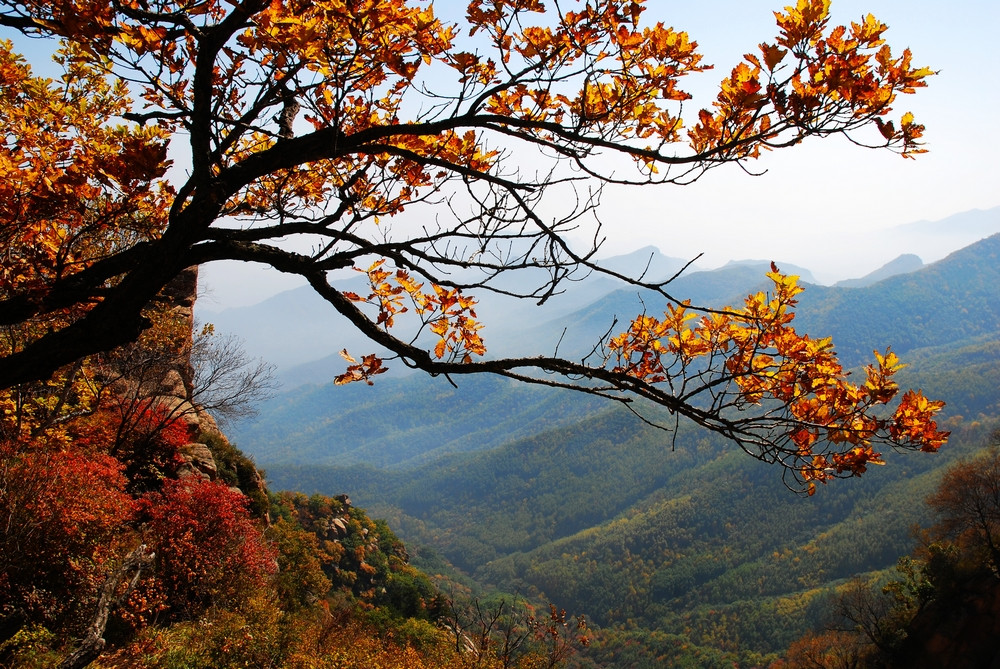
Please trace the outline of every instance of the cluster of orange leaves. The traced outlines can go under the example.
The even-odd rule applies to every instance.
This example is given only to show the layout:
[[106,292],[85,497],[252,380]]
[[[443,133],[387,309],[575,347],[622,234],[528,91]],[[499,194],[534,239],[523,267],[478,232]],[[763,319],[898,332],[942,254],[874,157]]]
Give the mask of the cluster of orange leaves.
[[[33,78],[5,44],[0,50],[0,102],[10,129],[0,155],[0,231],[6,254],[0,266],[0,293],[37,286],[38,292],[108,256],[160,234],[173,193],[160,180],[166,168],[166,138],[186,120],[211,125],[211,170],[220,175],[279,148],[288,128],[270,132],[284,100],[303,105],[306,125],[352,147],[312,163],[265,170],[230,194],[221,216],[249,214],[271,219],[339,199],[359,218],[391,215],[456,173],[471,182],[496,173],[501,154],[486,147],[485,131],[560,145],[615,142],[653,173],[666,156],[627,142],[649,138],[655,147],[681,140],[682,120],[665,106],[690,97],[676,86],[681,76],[707,69],[688,35],[660,24],[640,27],[643,0],[588,2],[528,26],[527,14],[546,11],[540,0],[472,0],[466,14],[468,36],[482,33],[494,49],[494,59],[453,49],[459,29],[439,21],[430,5],[397,0],[274,0],[238,7],[225,0],[119,0],[0,0],[8,13],[31,18],[39,28],[74,40],[63,56],[67,73],[62,85]],[[893,354],[878,356],[863,385],[848,384],[828,341],[797,336],[789,325],[796,286],[788,276],[776,280],[775,297],[753,296],[742,310],[712,313],[692,329],[687,305],[669,306],[664,323],[643,315],[609,345],[621,371],[649,384],[671,382],[664,351],[686,366],[696,359],[723,359],[744,403],[781,402],[797,428],[786,435],[804,462],[801,478],[817,481],[880,461],[870,442],[875,433],[931,451],[943,441],[931,417],[941,407],[918,393],[906,393],[891,421],[872,417],[869,408],[889,402],[898,391],[891,378],[900,365]],[[887,145],[907,156],[918,152],[923,128],[905,113],[897,126],[884,119],[897,94],[914,92],[932,71],[912,66],[909,50],[895,57],[882,38],[886,26],[870,16],[848,26],[829,28],[829,0],[801,0],[775,15],[780,33],[774,44],[764,43],[724,80],[712,111],[702,110],[686,139],[703,164],[757,156],[763,148],[875,123]],[[376,324],[388,330],[396,315],[412,309],[423,329],[438,337],[433,353],[438,360],[467,362],[484,351],[472,298],[438,284],[426,293],[405,269],[389,272],[378,261],[366,270],[372,289],[367,296],[344,294],[348,299],[377,309]],[[433,65],[456,70],[462,89],[454,116],[406,118],[406,93],[427,90],[419,71]],[[231,41],[212,54],[210,118],[195,118],[194,72],[209,26],[233,25],[234,12],[245,12]],[[108,120],[135,112],[124,80],[138,81],[152,125],[114,126]],[[376,354],[356,360],[344,352],[351,366],[336,382],[365,381],[386,370]],[[850,448],[828,456],[812,452],[820,439]],[[130,73],[115,80],[104,75],[123,69]]]
[[[648,139],[656,146],[682,141],[683,120],[666,105],[691,97],[677,86],[682,75],[708,70],[689,35],[662,24],[639,25],[646,4],[641,0],[590,2],[554,17],[539,0],[475,0],[468,5],[465,24],[468,35],[486,34],[496,58],[455,49],[460,27],[441,22],[431,5],[396,0],[274,0],[251,11],[233,46],[222,48],[213,69],[214,115],[237,125],[252,109],[255,87],[260,99],[273,98],[283,88],[306,108],[305,120],[316,130],[336,128],[347,138],[373,133],[365,149],[300,169],[278,170],[247,186],[229,205],[227,214],[274,210],[276,189],[312,204],[329,199],[332,188],[345,187],[359,210],[394,214],[415,197],[417,189],[438,183],[454,171],[483,175],[492,171],[500,154],[485,147],[482,130],[405,131],[404,96],[427,85],[419,73],[434,64],[456,70],[466,97],[480,100],[469,112],[510,133],[558,143],[563,134]],[[760,44],[761,56],[751,54],[724,80],[713,110],[702,110],[686,138],[691,149],[712,161],[755,157],[772,143],[798,141],[778,136],[791,128],[798,138],[827,127],[875,122],[886,142],[908,156],[918,152],[923,127],[905,113],[897,125],[883,118],[897,93],[912,93],[932,71],[912,66],[909,50],[895,58],[881,36],[887,27],[873,18],[828,30],[830,0],[802,0],[775,15],[781,32],[775,44]],[[134,150],[124,141],[130,164],[163,165],[163,155],[149,153],[157,144],[150,133],[176,131],[178,109],[188,115],[194,94],[192,68],[203,45],[194,36],[196,26],[221,23],[236,10],[225,0],[143,2],[139,0],[25,0],[15,11],[32,16],[39,26],[78,41],[92,58],[114,47],[133,54],[124,60],[159,64],[138,78],[146,108],[168,112],[157,117],[156,128],[138,130]],[[221,144],[216,170],[272,148],[275,135],[257,130]],[[373,165],[394,181],[392,186],[348,178]],[[121,114],[129,104],[124,90],[114,91],[120,109],[87,109],[98,120]],[[651,172],[657,172],[656,149],[633,147],[635,159]],[[542,25],[527,25],[529,13],[540,14]],[[181,15],[190,34],[178,40]],[[81,162],[84,175],[101,171]],[[791,53],[798,64],[781,65]],[[531,76],[509,75],[522,70]]]
[[[237,37],[242,49],[225,53],[229,61],[217,81],[219,89],[233,91],[246,68],[275,68],[275,77],[281,81],[289,70],[308,72],[314,81],[307,87],[295,91],[306,103],[305,121],[315,130],[334,127],[348,136],[400,125],[400,107],[405,93],[412,88],[418,69],[439,58],[453,65],[463,58],[449,52],[456,28],[442,24],[434,15],[432,7],[411,6],[399,0],[345,3],[341,0],[309,2],[287,0],[273,3],[254,16],[253,24]],[[230,207],[237,213],[249,209],[265,209],[280,189],[290,193],[299,204],[318,204],[330,199],[332,187],[345,187],[343,195],[353,201],[355,212],[379,212],[388,216],[399,213],[422,187],[431,186],[448,176],[448,171],[434,169],[433,164],[449,164],[477,173],[488,173],[499,153],[485,148],[474,131],[445,130],[437,134],[394,132],[380,138],[377,147],[330,161],[320,161],[302,169],[286,170],[264,177],[236,197]],[[243,139],[226,159],[232,164],[274,146],[273,136],[258,132]],[[362,172],[373,166],[389,177],[389,182],[374,182]],[[242,98],[238,94],[229,101],[235,117],[244,111]],[[158,105],[168,104],[163,92],[153,91],[151,101]],[[175,73],[180,75],[184,64],[178,60]]]
[[[798,139],[778,139],[781,133],[790,129],[798,138],[833,125],[854,129],[874,120],[886,143],[907,157],[924,151],[919,147],[923,129],[908,112],[902,116],[899,128],[883,118],[898,93],[913,93],[933,71],[913,66],[909,49],[896,58],[881,36],[887,27],[869,14],[860,22],[828,29],[830,0],[801,0],[775,15],[781,33],[774,44],[760,43],[760,56],[751,53],[723,80],[713,110],[702,109],[687,135],[690,146],[697,154],[711,154],[723,160],[757,157],[764,148]],[[472,2],[468,13],[472,33],[481,29],[491,34],[505,64],[514,56],[542,71],[552,72],[591,58],[600,76],[587,76],[576,95],[557,92],[547,81],[537,86],[520,82],[497,91],[487,101],[488,112],[538,123],[564,123],[568,117],[575,128],[613,128],[624,137],[651,138],[667,143],[679,141],[684,122],[664,108],[663,101],[683,101],[691,97],[677,86],[680,77],[707,69],[688,34],[660,24],[639,28],[639,16],[645,9],[643,2],[614,2],[589,4],[577,12],[567,12],[557,26],[524,27],[518,34],[508,30],[511,12],[543,12],[541,2]],[[497,84],[495,63],[471,54],[461,54],[457,68],[465,78],[475,73],[484,84]],[[639,153],[636,158],[655,173],[655,163]],[[789,68],[781,65],[790,52],[798,62]],[[544,128],[539,135],[551,139]]]
[[[935,451],[946,441],[947,433],[938,430],[934,417],[945,403],[928,400],[919,390],[904,393],[895,411],[884,417],[875,409],[889,404],[900,390],[893,377],[903,366],[893,352],[875,353],[875,363],[866,366],[864,383],[852,384],[837,358],[830,338],[814,339],[797,333],[790,325],[797,296],[803,289],[797,285],[797,277],[783,275],[772,265],[773,294],[759,292],[746,298],[744,308],[726,308],[705,315],[692,327],[697,315],[688,311],[689,304],[668,305],[663,321],[645,314],[635,318],[626,332],[612,338],[608,344],[608,363],[614,372],[628,375],[648,385],[677,382],[699,358],[709,367],[724,359],[724,377],[706,377],[700,390],[724,398],[722,387],[735,387],[730,406],[737,409],[777,402],[787,414],[783,435],[793,445],[801,479],[807,483],[810,494],[815,490],[814,481],[824,481],[841,474],[861,475],[869,464],[882,464],[881,455],[873,449],[873,441],[879,440],[924,451]],[[833,446],[833,452],[814,452],[814,447],[823,441]]]
[[[761,56],[746,54],[745,59],[722,84],[713,112],[701,110],[698,123],[688,134],[696,151],[710,150],[741,138],[756,136],[757,140],[734,147],[735,155],[756,157],[767,141],[777,136],[772,129],[782,121],[810,129],[820,128],[832,118],[840,117],[843,122],[860,124],[873,119],[888,145],[898,145],[904,158],[925,151],[918,146],[924,127],[914,122],[912,113],[903,114],[899,129],[881,117],[889,111],[897,93],[912,93],[916,88],[926,86],[925,78],[933,74],[931,69],[912,67],[912,53],[907,49],[897,58],[881,36],[888,27],[869,14],[859,23],[836,27],[828,32],[830,0],[798,0],[797,4],[775,14],[780,32],[775,44],[763,43],[759,45]],[[786,76],[781,65],[789,53],[799,61]]]
[[0,40],[0,114],[4,118],[5,138],[0,144],[0,243],[4,249],[0,270],[0,295],[14,290],[43,292],[55,281],[70,276],[125,245],[156,236],[163,227],[169,188],[159,180],[167,167],[165,135],[159,129],[107,125],[107,120],[128,111],[131,102],[124,82],[111,83],[75,49],[67,46],[60,54],[66,72],[61,82],[34,76],[21,58],[13,53],[10,42]]
[[[294,71],[311,82],[306,86],[291,85],[307,110],[304,119],[316,129],[336,127],[346,135],[398,125],[401,101],[419,69],[437,59],[454,62],[450,50],[456,29],[437,20],[431,6],[412,5],[402,0],[315,0],[278,0],[264,4],[236,39],[236,47],[222,49],[212,82],[218,102],[217,116],[240,120],[251,105],[246,89],[252,73],[273,71],[273,83],[280,83]],[[62,0],[45,3],[30,1],[24,4],[40,25],[85,44],[95,53],[106,51],[112,41],[141,59],[153,58],[161,66],[154,80],[143,85],[142,98],[146,108],[170,110],[193,99],[192,66],[198,56],[199,44],[193,39],[180,40],[163,24],[182,14],[192,21],[220,22],[233,10],[222,0],[158,3],[158,12],[140,1]],[[497,154],[482,147],[475,133],[447,131],[433,137],[394,132],[385,142],[385,151],[374,150],[302,169],[279,170],[250,185],[229,203],[227,214],[269,210],[279,189],[302,205],[328,201],[332,190],[369,164],[388,171],[400,184],[392,194],[382,193],[364,178],[353,180],[345,194],[355,201],[359,210],[397,214],[418,188],[443,177],[422,164],[426,159],[461,166],[475,172],[487,172]],[[246,134],[219,155],[220,165],[233,165],[274,145],[274,137],[260,131]],[[117,95],[120,107],[94,117],[98,119],[119,115],[131,105],[123,89]],[[171,133],[178,125],[169,115],[158,119],[156,127]]]
[[[543,71],[553,72],[583,62],[601,68],[602,76],[589,76],[575,95],[556,92],[547,81],[535,86],[523,82],[496,91],[487,102],[487,111],[494,114],[538,122],[564,123],[568,117],[575,128],[614,127],[623,135],[642,138],[653,137],[675,142],[682,122],[662,107],[662,101],[686,100],[691,96],[677,87],[679,77],[708,68],[699,64],[703,57],[696,52],[697,44],[685,33],[660,24],[639,28],[638,17],[644,9],[641,2],[612,2],[588,4],[576,11],[567,11],[558,25],[525,27],[517,35],[506,29],[512,11],[544,12],[539,2],[492,2],[488,4],[476,1],[470,4],[468,12],[472,33],[483,30],[492,36],[505,64],[515,57]],[[483,83],[497,83],[495,65],[470,54],[463,54],[460,72],[476,71]]]
[[[396,316],[412,310],[419,319],[421,330],[425,327],[438,338],[434,348],[435,358],[470,363],[473,355],[483,356],[486,350],[479,333],[482,326],[476,319],[475,299],[464,295],[457,289],[431,284],[432,292],[424,292],[422,283],[417,282],[407,271],[400,269],[393,272],[383,268],[385,260],[380,258],[366,269],[355,268],[366,274],[372,290],[366,297],[350,291],[343,295],[353,302],[370,304],[377,309],[376,324],[387,330],[394,326]],[[335,383],[340,384],[363,380],[371,384],[371,377],[386,371],[381,359],[375,354],[365,355],[360,363],[343,350],[340,354],[351,364],[345,373],[336,377]]]

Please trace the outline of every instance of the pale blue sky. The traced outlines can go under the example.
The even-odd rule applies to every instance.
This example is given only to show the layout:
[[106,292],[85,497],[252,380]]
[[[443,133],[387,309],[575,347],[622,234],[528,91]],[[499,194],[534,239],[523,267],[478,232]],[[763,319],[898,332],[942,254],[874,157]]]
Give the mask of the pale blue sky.
[[[1000,115],[1000,57],[996,41],[1000,26],[1000,3],[993,0],[958,0],[948,3],[925,0],[832,0],[833,21],[842,24],[870,12],[890,26],[886,38],[895,51],[910,46],[918,63],[940,71],[927,88],[897,101],[897,112],[913,111],[917,121],[926,125],[929,153],[909,161],[888,153],[862,150],[838,139],[820,141],[770,155],[755,165],[768,173],[752,179],[736,168],[716,170],[692,186],[608,192],[601,213],[607,236],[604,255],[621,254],[652,243],[668,255],[683,257],[704,253],[702,266],[714,267],[734,258],[774,259],[809,267],[822,283],[864,274],[903,252],[917,251],[927,260],[936,260],[954,248],[908,249],[904,239],[892,244],[878,231],[919,220],[938,220],[962,211],[1000,206],[1000,132],[993,124]],[[685,82],[696,98],[687,108],[691,111],[710,104],[717,83],[755,44],[775,37],[773,11],[788,2],[756,0],[717,0],[709,3],[686,0],[649,0],[643,21],[659,20],[689,32],[715,70]],[[257,301],[294,284],[285,277],[232,266],[205,269],[202,282],[212,288],[212,308]],[[462,16],[464,0],[443,0],[437,3],[439,15]],[[46,68],[41,49],[29,56],[38,70]]]
[[[736,168],[716,170],[692,186],[608,192],[601,213],[607,237],[603,255],[621,254],[651,243],[668,255],[689,258],[703,252],[701,267],[716,267],[731,259],[758,258],[807,266],[821,283],[863,275],[905,252],[916,252],[926,261],[938,260],[958,246],[918,244],[880,231],[919,220],[938,220],[969,210],[1000,206],[1000,133],[991,123],[1000,116],[1000,57],[996,41],[1000,26],[1000,1],[960,0],[951,3],[923,0],[832,0],[833,22],[845,23],[871,13],[890,26],[886,39],[897,52],[909,46],[917,64],[940,71],[927,88],[897,101],[897,112],[912,111],[926,127],[928,153],[909,161],[892,154],[861,149],[839,139],[823,140],[770,155],[756,164],[768,173],[754,179]],[[686,82],[695,98],[692,110],[711,104],[718,81],[760,42],[773,40],[776,30],[772,11],[789,3],[758,0],[718,0],[711,2],[680,0],[649,0],[643,20],[659,20],[689,33],[716,69]],[[204,270],[202,282],[213,287],[213,308],[257,300],[294,284],[294,280],[239,267]],[[466,3],[460,0],[436,2],[439,14],[461,16]]]
[[[759,162],[769,173],[753,180],[735,170],[713,172],[696,185],[664,193],[661,206],[669,208],[671,221],[656,220],[647,195],[629,194],[621,199],[626,238],[611,240],[610,251],[628,250],[632,238],[647,238],[669,255],[687,255],[704,251],[710,265],[736,256],[777,257],[813,268],[818,278],[839,278],[840,268],[872,269],[898,253],[855,249],[872,230],[923,220],[937,220],[965,210],[1000,206],[1000,134],[992,124],[1000,115],[1000,57],[996,42],[1000,24],[1000,3],[989,1],[942,2],[885,0],[833,0],[831,10],[835,23],[846,23],[870,12],[890,26],[885,38],[896,51],[910,46],[916,63],[940,71],[926,88],[896,101],[897,112],[911,110],[926,127],[928,153],[909,161],[887,153],[862,150],[840,140],[826,140],[774,154]],[[772,10],[785,3],[750,1],[683,2],[672,0],[652,1],[647,16],[659,13],[665,22],[688,30],[717,71],[700,76],[715,84],[739,59],[740,55],[775,33]],[[845,260],[848,247],[856,250]]]

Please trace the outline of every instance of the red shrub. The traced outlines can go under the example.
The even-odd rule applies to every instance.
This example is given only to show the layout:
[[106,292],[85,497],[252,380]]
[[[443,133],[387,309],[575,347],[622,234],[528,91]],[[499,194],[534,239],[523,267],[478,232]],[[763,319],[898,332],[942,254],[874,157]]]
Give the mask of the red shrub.
[[0,535],[0,598],[29,619],[57,623],[84,607],[106,574],[108,560],[117,555],[124,527],[134,518],[135,502],[125,491],[126,482],[120,462],[104,454],[74,450],[68,451],[33,450],[19,453],[12,444],[0,445],[0,525],[6,529]]
[[265,542],[261,530],[247,510],[247,498],[241,493],[215,481],[167,480],[161,492],[148,494],[144,501],[148,521],[146,528],[149,543],[155,547],[158,567],[157,572],[173,614],[180,617],[195,615],[211,606],[240,607],[257,590],[266,586],[277,568],[276,551]]

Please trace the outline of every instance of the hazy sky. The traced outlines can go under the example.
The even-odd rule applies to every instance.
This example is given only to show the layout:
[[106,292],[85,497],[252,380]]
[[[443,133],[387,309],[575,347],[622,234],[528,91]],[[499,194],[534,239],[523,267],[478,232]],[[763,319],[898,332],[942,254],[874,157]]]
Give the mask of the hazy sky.
[[[995,40],[1000,26],[1000,3],[995,0],[958,0],[948,3],[924,0],[832,0],[833,22],[846,23],[870,12],[891,27],[885,37],[896,53],[909,46],[917,64],[941,71],[926,88],[896,101],[896,112],[913,111],[918,122],[925,124],[928,153],[908,161],[890,153],[860,149],[840,139],[820,140],[769,155],[752,165],[765,175],[752,178],[733,165],[713,171],[691,186],[608,191],[601,213],[607,237],[603,255],[614,255],[652,244],[668,255],[687,258],[703,253],[700,267],[716,267],[731,259],[751,258],[772,259],[809,267],[822,283],[862,275],[904,252],[914,251],[901,240],[891,244],[879,231],[910,222],[941,219],[958,212],[1000,206],[1000,130],[992,126],[1000,109],[1000,56]],[[687,31],[716,69],[686,80],[683,86],[696,96],[686,107],[691,111],[710,104],[718,81],[762,40],[772,41],[776,31],[772,12],[789,1],[739,0],[649,0],[642,21],[661,21]],[[252,303],[297,284],[294,279],[234,264],[203,269],[202,278],[208,309]],[[461,17],[465,0],[441,0],[436,3],[439,15]],[[929,254],[926,248],[920,251],[925,261],[933,261],[955,249],[942,247]],[[38,52],[28,57],[40,71],[46,68]]]
[[[941,72],[913,96],[901,96],[894,105],[897,112],[912,111],[926,127],[928,153],[909,161],[889,153],[861,149],[839,139],[823,140],[772,154],[757,163],[769,172],[760,178],[749,178],[737,169],[717,170],[693,186],[655,194],[630,195],[621,199],[623,235],[611,242],[614,250],[628,250],[631,238],[647,238],[667,254],[684,256],[704,251],[707,259],[719,263],[731,257],[779,257],[815,268],[817,276],[836,272],[836,261],[853,267],[852,258],[831,259],[864,244],[869,231],[921,220],[937,220],[958,212],[1000,205],[999,133],[989,128],[1000,107],[1000,58],[995,37],[1000,27],[1000,4],[993,0],[952,2],[877,0],[832,0],[833,22],[846,23],[870,12],[890,26],[885,37],[896,53],[909,46],[917,64]],[[717,70],[701,77],[715,83],[746,52],[775,33],[772,10],[781,6],[762,1],[686,2],[666,1],[649,3],[663,13],[663,20],[688,31]],[[891,249],[878,249],[878,258],[858,259],[876,266],[898,254]]]
[[[840,139],[822,140],[768,155],[754,165],[767,174],[752,178],[734,166],[713,171],[693,186],[626,190],[607,193],[601,214],[607,236],[603,255],[621,254],[651,243],[668,255],[687,258],[702,253],[701,267],[716,267],[731,259],[758,258],[789,262],[810,268],[819,281],[826,283],[867,273],[904,252],[919,252],[925,261],[937,260],[955,248],[911,248],[878,231],[914,221],[943,219],[958,212],[1000,206],[1000,131],[992,126],[1000,108],[1000,55],[995,43],[1000,24],[1000,4],[994,0],[960,0],[949,3],[925,0],[832,0],[833,22],[845,23],[871,13],[890,26],[886,38],[896,53],[909,46],[917,64],[940,71],[926,88],[896,101],[897,112],[912,111],[918,122],[925,124],[928,153],[909,161],[890,153],[861,149]],[[718,82],[749,51],[777,34],[772,11],[789,3],[754,0],[649,0],[643,21],[659,20],[687,31],[716,69],[684,82],[695,98],[689,110],[709,105]],[[203,284],[211,290],[205,299],[211,309],[257,301],[295,284],[294,279],[253,271],[245,267],[220,267],[203,270]],[[439,13],[460,15],[465,2],[450,0],[437,3]]]

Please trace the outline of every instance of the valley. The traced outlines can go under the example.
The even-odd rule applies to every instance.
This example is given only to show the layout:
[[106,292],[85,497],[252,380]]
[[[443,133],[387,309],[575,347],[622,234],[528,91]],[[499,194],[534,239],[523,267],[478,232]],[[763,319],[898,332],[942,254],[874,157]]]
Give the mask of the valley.
[[[722,439],[680,422],[674,433],[650,426],[627,409],[578,393],[526,386],[495,378],[449,380],[422,376],[381,377],[373,386],[299,385],[263,404],[259,418],[233,426],[232,437],[264,469],[273,488],[350,495],[355,502],[388,523],[443,582],[470,578],[484,592],[497,590],[549,601],[589,620],[601,634],[588,656],[596,662],[629,656],[634,667],[658,666],[665,656],[678,666],[715,666],[734,661],[750,666],[770,658],[805,632],[825,625],[838,589],[856,575],[890,574],[898,558],[913,549],[912,526],[931,521],[923,502],[949,464],[977,452],[989,438],[1000,409],[1000,238],[994,235],[934,263],[890,276],[831,287],[810,285],[802,295],[794,324],[803,331],[830,334],[844,363],[857,368],[889,344],[909,366],[900,375],[900,384],[947,400],[946,423],[954,436],[940,454],[884,453],[885,467],[872,467],[864,477],[830,482],[809,498],[787,488],[780,469],[756,461]],[[529,326],[503,353],[528,343],[557,341],[562,353],[583,355],[610,323],[651,306],[649,297],[630,290],[595,290],[595,299],[575,310]],[[670,287],[698,303],[718,307],[764,286],[762,265],[747,262],[681,276]],[[638,407],[643,416],[670,426],[672,418],[652,407]]]

